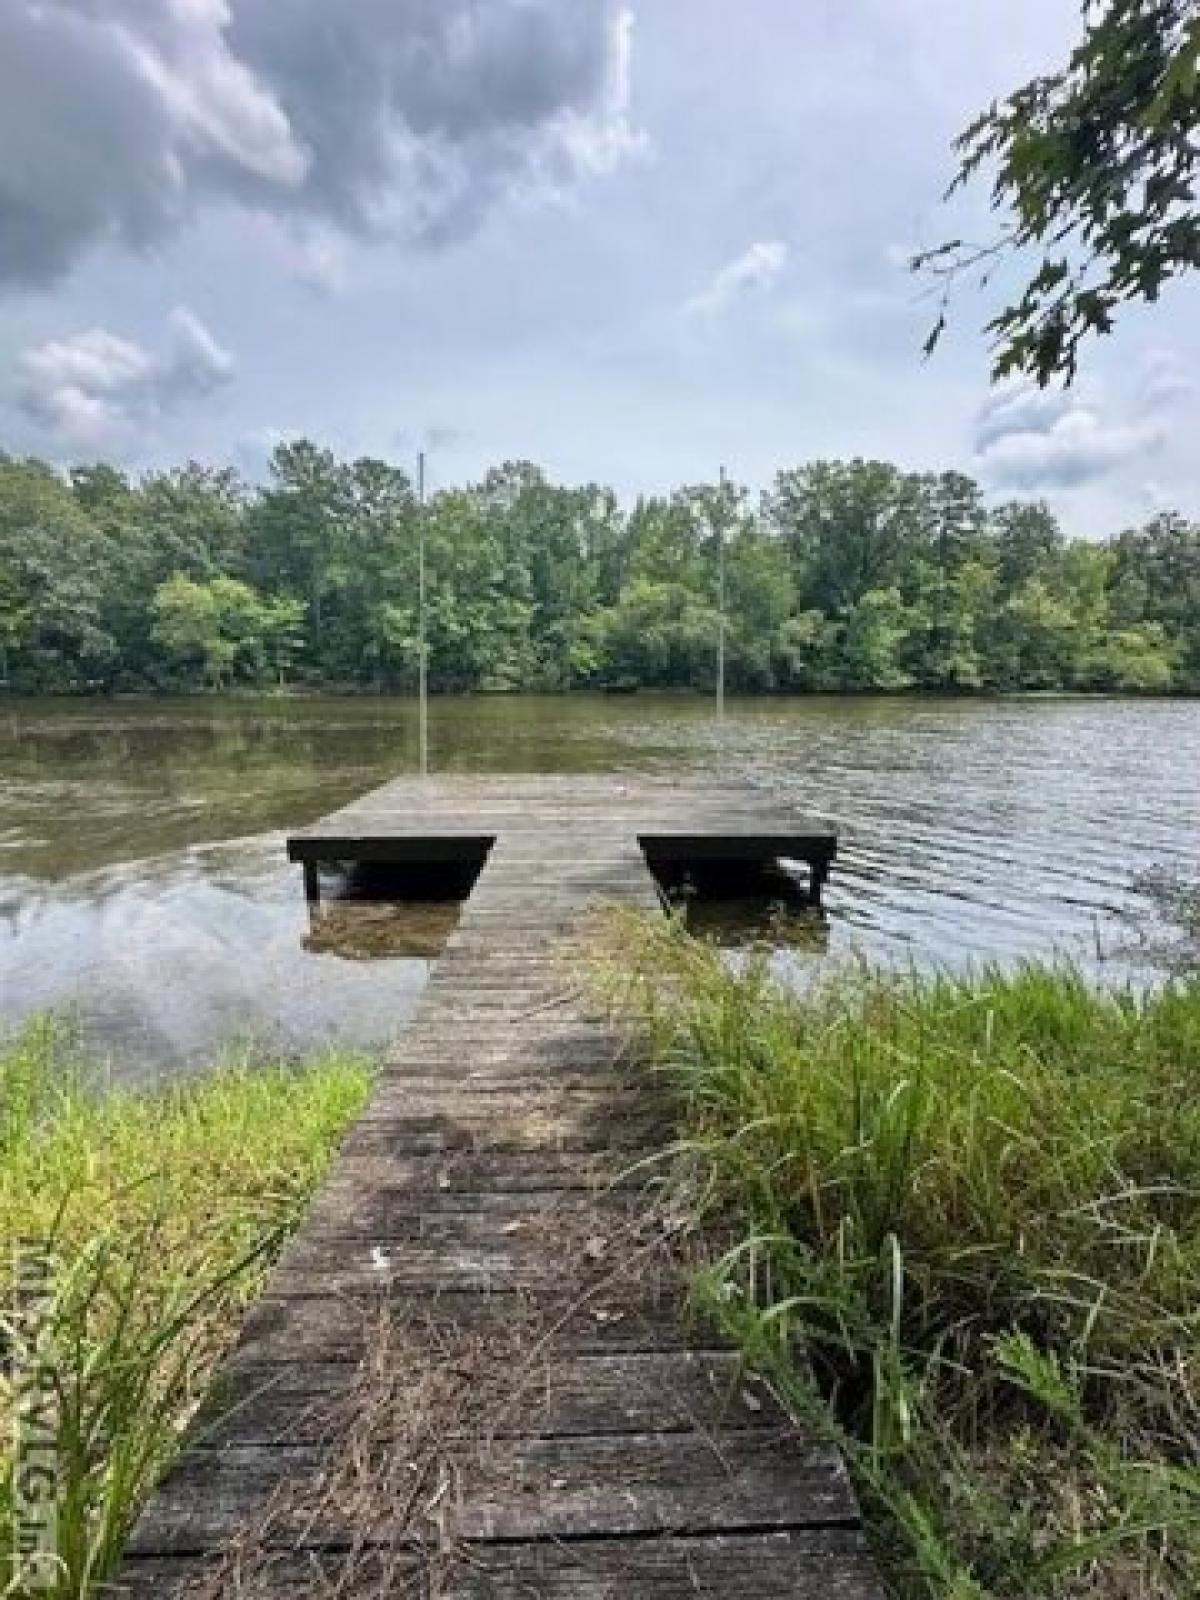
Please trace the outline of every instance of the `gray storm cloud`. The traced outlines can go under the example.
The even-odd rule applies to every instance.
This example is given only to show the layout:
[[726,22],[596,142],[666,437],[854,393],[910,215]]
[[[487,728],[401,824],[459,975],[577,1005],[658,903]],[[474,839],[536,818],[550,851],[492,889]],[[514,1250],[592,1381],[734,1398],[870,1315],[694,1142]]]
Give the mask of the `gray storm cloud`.
[[64,274],[88,247],[105,241],[138,248],[162,239],[209,200],[221,198],[290,218],[429,242],[472,231],[491,207],[513,193],[551,189],[614,165],[639,142],[629,122],[630,15],[601,0],[338,0],[5,0],[0,7],[0,283],[40,285]]

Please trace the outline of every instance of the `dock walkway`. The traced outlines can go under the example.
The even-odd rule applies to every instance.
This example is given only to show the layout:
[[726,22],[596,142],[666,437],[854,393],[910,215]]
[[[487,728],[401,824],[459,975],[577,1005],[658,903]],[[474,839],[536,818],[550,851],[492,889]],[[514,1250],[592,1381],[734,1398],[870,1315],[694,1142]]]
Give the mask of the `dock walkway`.
[[699,1595],[765,1600],[881,1600],[845,1471],[836,1451],[796,1433],[721,1347],[682,1319],[672,1217],[647,1204],[638,1159],[670,1135],[611,1024],[591,1008],[571,962],[598,899],[653,909],[661,901],[645,853],[793,854],[827,870],[834,835],[755,793],[602,779],[405,780],[381,790],[288,841],[295,860],[419,859],[485,849],[487,860],[422,999],[320,1196],[252,1313],[198,1433],[141,1518],[122,1580],[127,1596],[437,1595],[448,1600],[690,1600]]

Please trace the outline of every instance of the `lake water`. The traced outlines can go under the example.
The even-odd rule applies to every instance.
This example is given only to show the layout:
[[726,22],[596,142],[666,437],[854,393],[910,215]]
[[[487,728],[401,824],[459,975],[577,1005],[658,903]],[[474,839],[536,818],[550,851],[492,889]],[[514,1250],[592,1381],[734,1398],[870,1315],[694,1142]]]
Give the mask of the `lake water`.
[[[209,1058],[219,1045],[246,1038],[292,1054],[332,1039],[371,1046],[387,1040],[412,1012],[428,970],[425,958],[385,952],[424,949],[445,920],[438,908],[392,919],[377,907],[342,907],[334,924],[310,929],[298,871],[283,860],[283,834],[416,764],[415,705],[395,699],[270,699],[0,703],[0,1015],[9,1024],[45,1007],[71,1011],[121,1074],[136,1078]],[[828,894],[827,951],[952,964],[1062,950],[1088,962],[1119,942],[1113,914],[1131,903],[1130,879],[1152,864],[1200,872],[1200,703],[1109,699],[917,700],[830,697],[732,702],[721,724],[700,699],[642,696],[437,699],[431,707],[431,763],[435,770],[586,772],[597,770],[726,776],[766,786],[839,824],[843,840]]]

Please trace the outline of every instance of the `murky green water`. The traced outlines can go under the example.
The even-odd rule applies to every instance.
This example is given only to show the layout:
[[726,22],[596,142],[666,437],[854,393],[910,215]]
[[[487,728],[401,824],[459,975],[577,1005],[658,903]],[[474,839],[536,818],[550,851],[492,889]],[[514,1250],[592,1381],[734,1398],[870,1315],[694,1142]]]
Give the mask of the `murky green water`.
[[[371,1043],[388,1038],[411,1012],[427,971],[423,958],[356,960],[388,943],[377,911],[348,912],[347,930],[309,930],[298,873],[282,859],[282,830],[308,821],[416,763],[416,712],[410,701],[323,698],[297,701],[0,702],[0,1013],[10,1021],[47,1006],[72,1008],[121,1069],[135,1074],[207,1057],[220,1042],[242,1036],[301,1051],[326,1038]],[[1045,699],[994,702],[821,698],[733,703],[719,726],[707,704],[691,698],[635,696],[437,700],[432,707],[431,760],[437,769],[720,773],[769,787],[840,823],[844,842],[828,896],[828,949],[951,962],[1064,949],[1086,957],[1114,939],[1111,919],[1136,871],[1156,862],[1200,871],[1200,702]]]

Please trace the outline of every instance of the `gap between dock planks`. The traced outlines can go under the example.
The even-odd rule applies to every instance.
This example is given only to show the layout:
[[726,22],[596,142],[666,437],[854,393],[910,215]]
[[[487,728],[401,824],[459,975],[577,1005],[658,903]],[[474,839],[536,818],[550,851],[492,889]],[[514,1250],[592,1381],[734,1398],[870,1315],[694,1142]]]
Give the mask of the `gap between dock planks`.
[[669,1218],[656,1213],[631,1169],[670,1134],[645,1083],[637,1083],[611,1025],[590,1011],[570,961],[597,898],[652,909],[661,903],[639,841],[648,826],[722,840],[830,838],[740,790],[650,792],[615,780],[569,783],[535,779],[394,784],[290,841],[294,860],[331,846],[491,838],[488,858],[426,992],[301,1232],[292,1240],[215,1386],[190,1443],[138,1522],[119,1589],[126,1596],[438,1595],[450,1600],[730,1596],[758,1600],[881,1600],[846,1471],[836,1451],[796,1431],[726,1351],[684,1320]]

